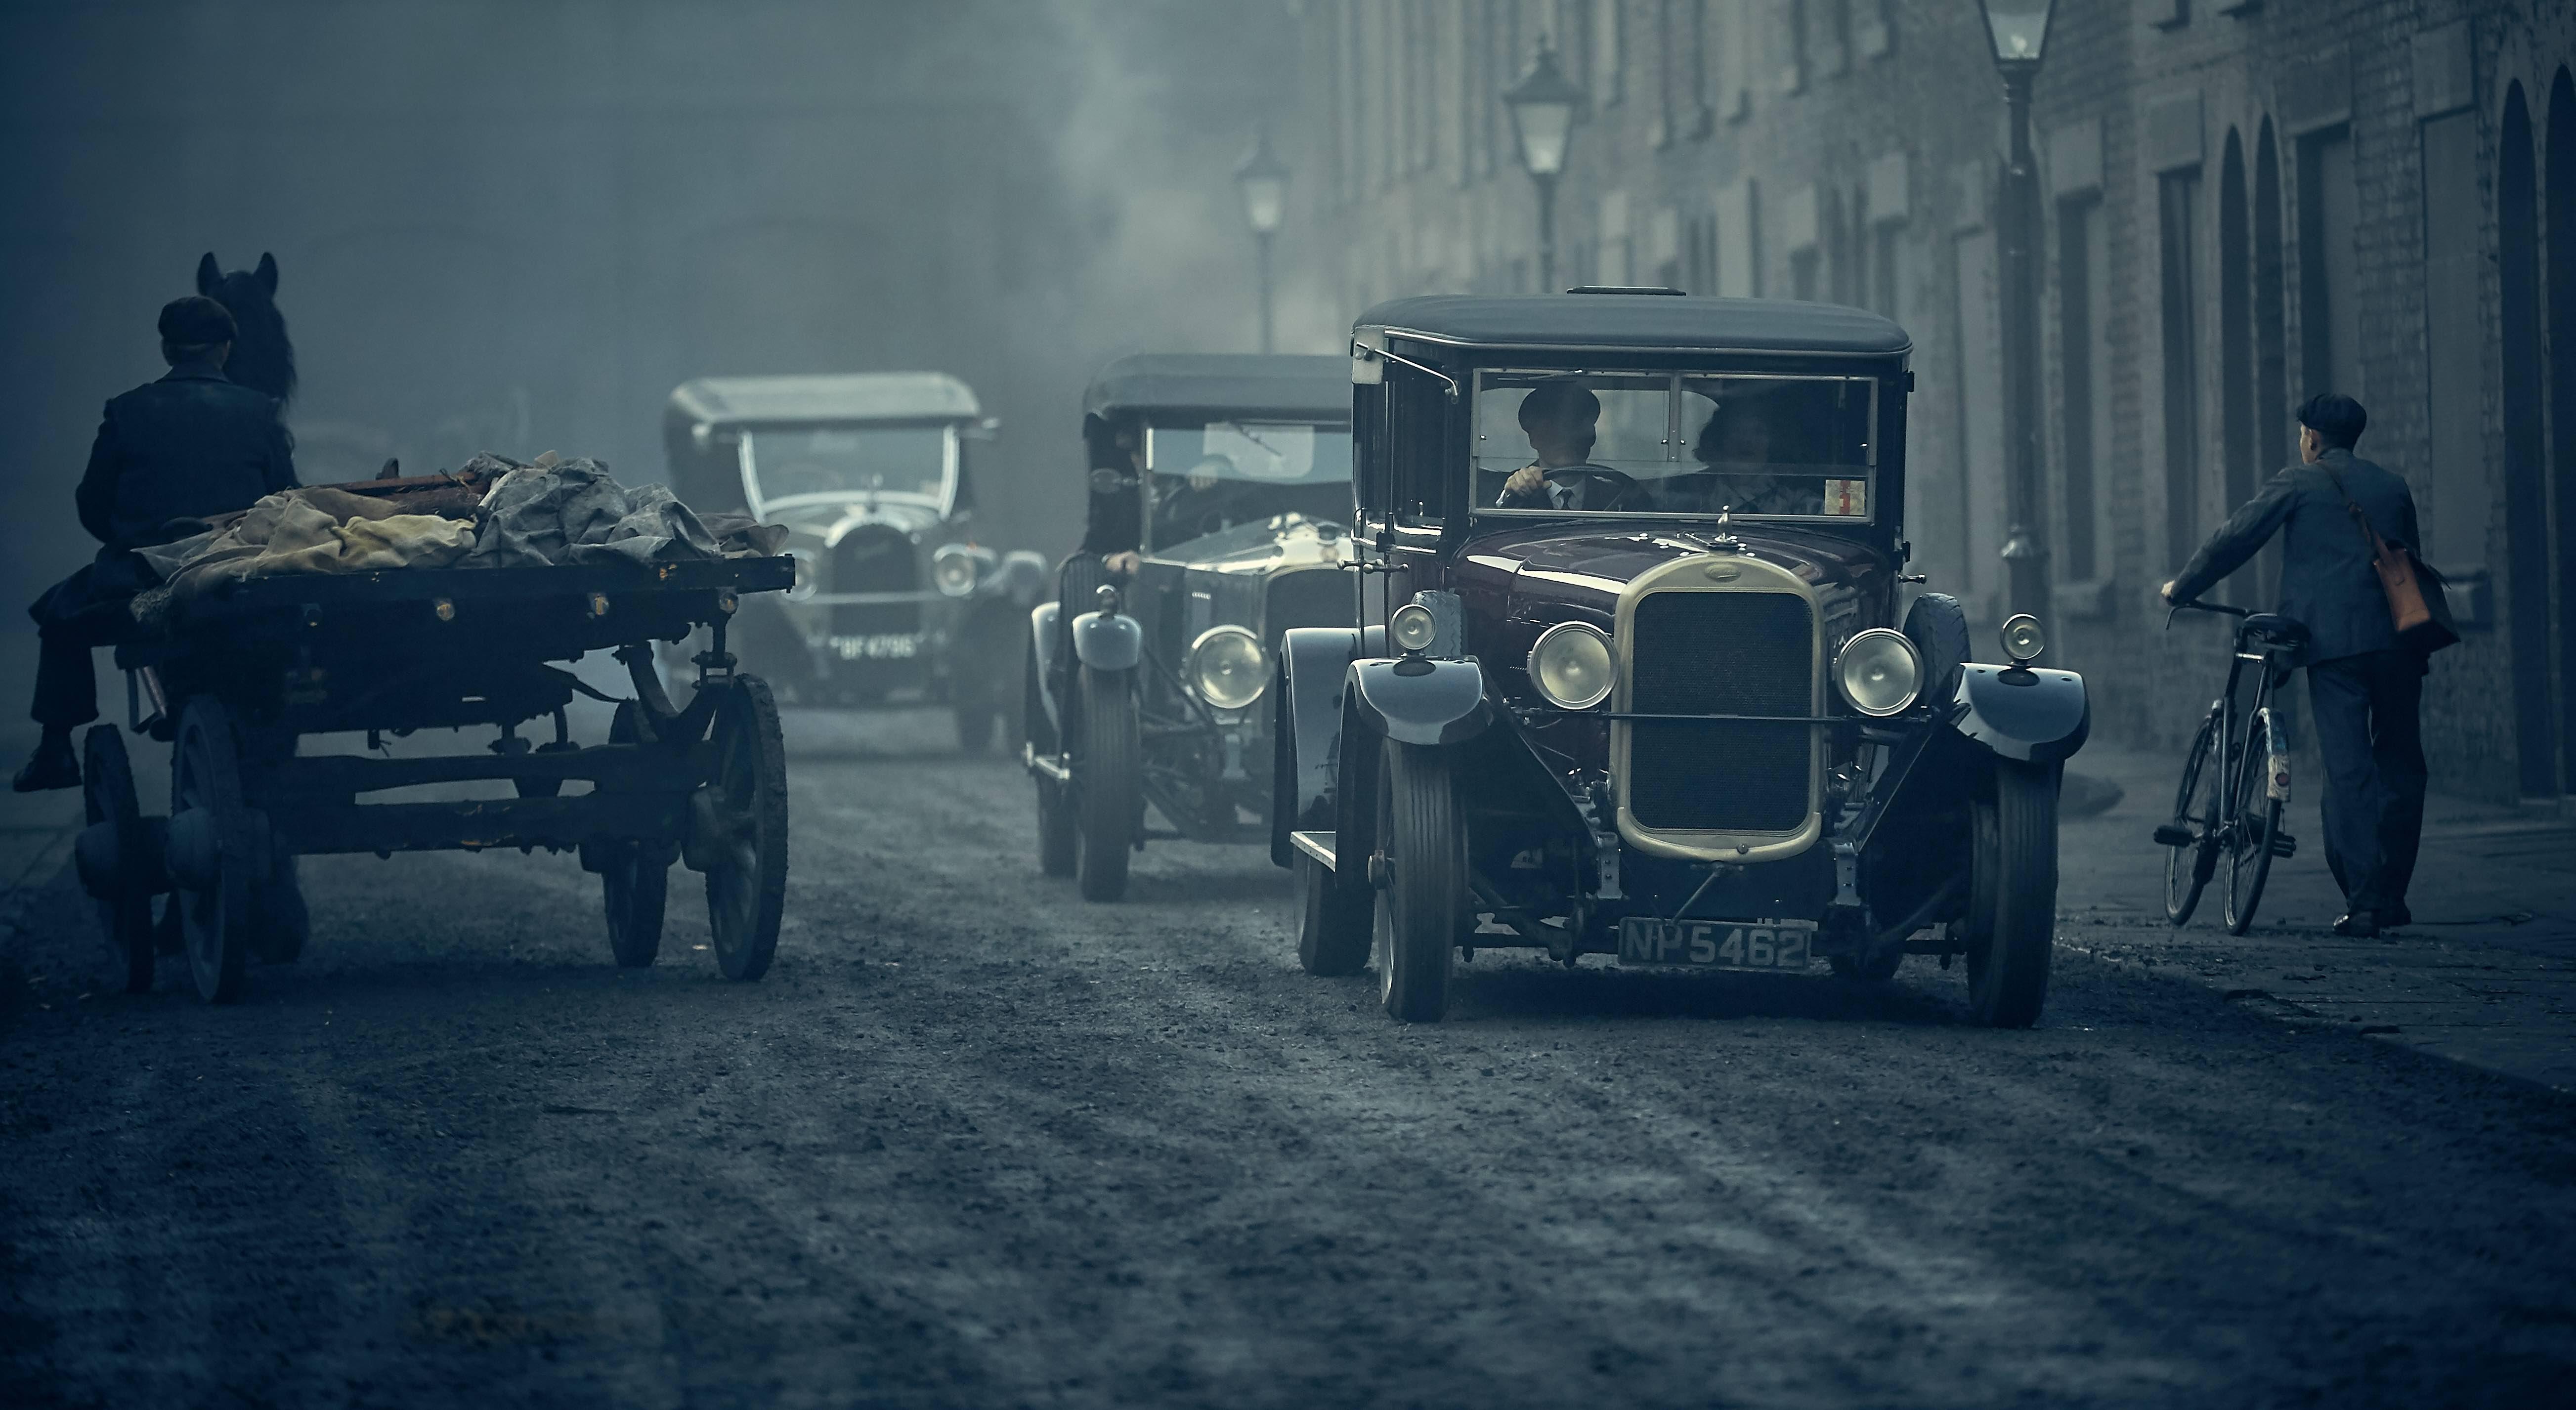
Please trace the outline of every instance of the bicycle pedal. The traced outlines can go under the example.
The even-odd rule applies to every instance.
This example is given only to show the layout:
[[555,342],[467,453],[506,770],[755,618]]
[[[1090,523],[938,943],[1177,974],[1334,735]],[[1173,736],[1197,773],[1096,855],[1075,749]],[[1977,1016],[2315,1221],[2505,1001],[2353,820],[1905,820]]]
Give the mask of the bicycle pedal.
[[2271,839],[2271,854],[2276,858],[2289,858],[2296,855],[2297,841],[2295,837],[2284,833],[2275,833]]
[[2188,826],[2176,823],[2169,823],[2155,827],[2153,837],[2157,845],[2167,847],[2184,847],[2196,845],[2198,838]]

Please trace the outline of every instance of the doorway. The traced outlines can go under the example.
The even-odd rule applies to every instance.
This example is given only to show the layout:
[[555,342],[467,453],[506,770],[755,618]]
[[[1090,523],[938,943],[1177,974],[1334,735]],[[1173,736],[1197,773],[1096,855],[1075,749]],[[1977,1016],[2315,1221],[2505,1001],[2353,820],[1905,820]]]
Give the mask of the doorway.
[[2506,608],[2514,695],[2519,786],[2525,797],[2558,793],[2557,716],[2550,700],[2548,518],[2537,510],[2545,504],[2538,210],[2532,127],[2523,90],[2518,82],[2508,89],[2500,138],[2498,200],[2502,396],[2508,540]]

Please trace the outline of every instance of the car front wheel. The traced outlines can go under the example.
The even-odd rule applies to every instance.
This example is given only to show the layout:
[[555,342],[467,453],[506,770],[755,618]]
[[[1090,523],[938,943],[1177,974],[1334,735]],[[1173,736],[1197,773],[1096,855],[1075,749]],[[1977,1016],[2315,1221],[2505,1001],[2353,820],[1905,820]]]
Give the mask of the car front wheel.
[[1123,896],[1140,809],[1138,788],[1142,764],[1139,717],[1127,674],[1099,672],[1085,666],[1079,674],[1079,725],[1082,748],[1076,774],[1077,851],[1075,869],[1079,892],[1087,901],[1115,901]]
[[1991,796],[1978,799],[1973,810],[1972,887],[1966,941],[1971,1018],[1993,1027],[2030,1027],[2038,1018],[2046,997],[2052,953],[2058,871],[2057,809],[2059,766],[1996,761]]
[[1400,744],[1387,740],[1380,773],[1378,835],[1381,846],[1371,869],[1377,892],[1373,930],[1382,1002],[1389,1016],[1405,1022],[1437,1022],[1445,1017],[1454,955],[1463,924],[1466,859],[1463,820],[1458,810],[1448,757],[1433,748]]

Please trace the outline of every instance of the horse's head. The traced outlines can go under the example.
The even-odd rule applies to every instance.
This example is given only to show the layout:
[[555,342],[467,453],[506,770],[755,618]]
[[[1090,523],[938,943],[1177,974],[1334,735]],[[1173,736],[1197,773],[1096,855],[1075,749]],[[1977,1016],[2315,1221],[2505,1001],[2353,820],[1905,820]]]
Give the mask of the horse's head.
[[278,283],[278,267],[272,254],[263,253],[255,270],[223,273],[212,251],[203,256],[196,272],[196,291],[223,304],[233,315],[239,332],[225,371],[232,380],[283,401],[292,397],[297,381],[293,352],[284,321],[273,300]]

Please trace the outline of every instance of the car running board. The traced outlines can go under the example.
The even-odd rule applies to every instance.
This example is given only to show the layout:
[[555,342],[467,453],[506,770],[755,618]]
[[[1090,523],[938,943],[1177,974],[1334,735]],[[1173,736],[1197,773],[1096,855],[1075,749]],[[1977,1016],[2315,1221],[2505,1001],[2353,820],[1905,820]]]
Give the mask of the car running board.
[[1328,871],[1336,869],[1335,831],[1291,831],[1290,840],[1295,850],[1317,861]]

